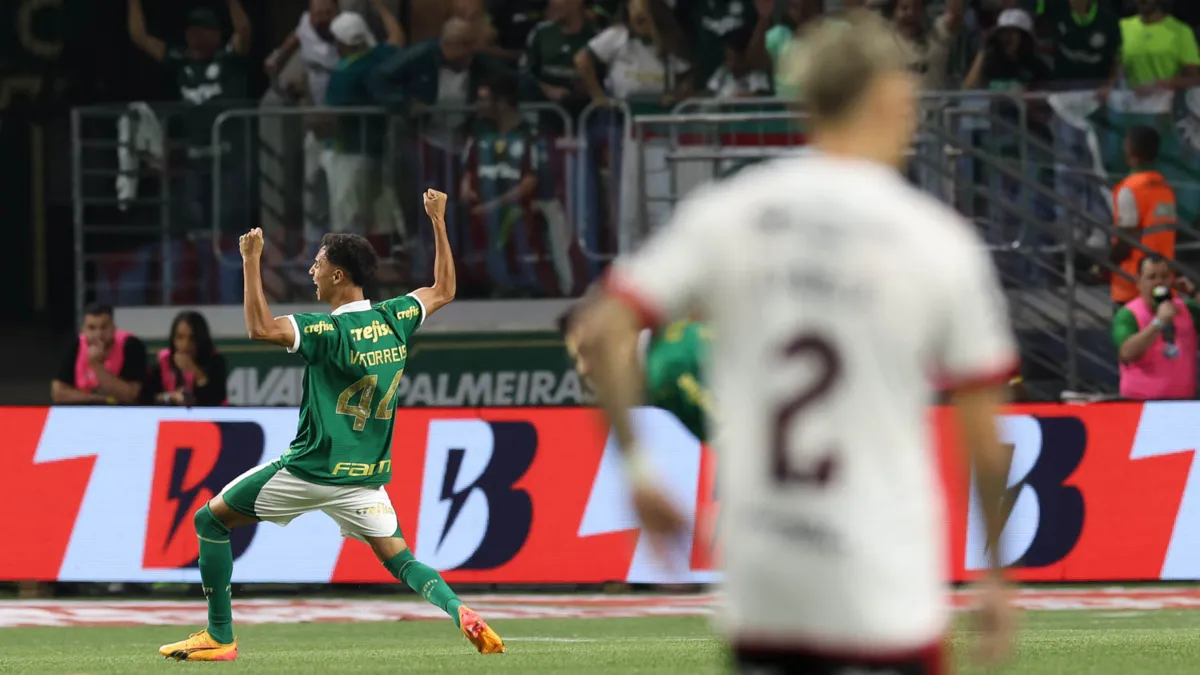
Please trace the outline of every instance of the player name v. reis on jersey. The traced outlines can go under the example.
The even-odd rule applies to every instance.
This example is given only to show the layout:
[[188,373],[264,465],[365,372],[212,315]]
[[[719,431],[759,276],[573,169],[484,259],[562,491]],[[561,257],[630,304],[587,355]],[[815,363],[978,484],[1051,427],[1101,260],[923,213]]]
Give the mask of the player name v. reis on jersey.
[[627,298],[653,323],[698,310],[712,327],[709,384],[721,402],[722,432],[717,442],[728,609],[724,616],[734,641],[745,644],[810,645],[850,651],[917,650],[940,641],[947,626],[945,526],[933,445],[925,425],[935,377],[950,383],[1006,376],[1015,366],[1015,350],[1004,304],[987,254],[968,223],[945,206],[909,187],[893,169],[864,161],[817,155],[769,162],[702,191],[684,203],[663,231],[632,257],[618,264],[610,280],[612,291]]
[[424,319],[425,311],[417,297],[408,295],[373,305],[366,300],[345,304],[331,313],[293,314],[295,341],[288,351],[300,353],[306,363],[297,437],[281,460],[290,473],[304,480],[320,484],[386,485],[391,479],[391,441],[397,390],[406,364],[408,339]]

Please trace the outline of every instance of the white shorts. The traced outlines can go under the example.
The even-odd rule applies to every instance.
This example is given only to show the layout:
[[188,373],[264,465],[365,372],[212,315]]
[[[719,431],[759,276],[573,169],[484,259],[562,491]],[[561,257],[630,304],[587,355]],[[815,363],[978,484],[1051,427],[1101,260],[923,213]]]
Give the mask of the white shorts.
[[331,517],[339,526],[343,536],[365,541],[365,537],[402,537],[390,498],[383,486],[340,486],[316,484],[298,479],[274,461],[251,469],[232,481],[222,489],[220,495],[228,506],[239,513],[284,526],[300,515],[319,510]]

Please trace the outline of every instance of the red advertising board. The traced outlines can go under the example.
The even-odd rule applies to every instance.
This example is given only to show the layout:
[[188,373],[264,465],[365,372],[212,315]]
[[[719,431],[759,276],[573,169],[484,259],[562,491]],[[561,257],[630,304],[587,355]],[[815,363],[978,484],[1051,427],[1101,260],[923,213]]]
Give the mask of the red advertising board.
[[[406,538],[419,558],[440,569],[451,583],[707,582],[719,579],[715,456],[664,411],[639,410],[639,426],[672,493],[695,523],[686,570],[668,573],[654,565],[628,507],[620,465],[595,412],[589,409],[411,409],[398,411],[389,492]],[[198,581],[192,512],[232,477],[285,451],[296,425],[295,409],[0,408],[0,426],[7,440],[5,471],[0,472],[0,542],[0,579]],[[1198,579],[1200,571],[1200,479],[1192,480],[1192,452],[1200,441],[1200,402],[1015,406],[1000,420],[1003,437],[1014,451],[1004,555],[1016,578],[1033,581]],[[312,513],[282,528],[266,523],[234,533],[235,582],[392,582],[365,545],[342,539],[330,519]],[[967,580],[982,566],[981,527],[961,458],[951,411],[937,407],[930,412],[945,491],[951,579]]]

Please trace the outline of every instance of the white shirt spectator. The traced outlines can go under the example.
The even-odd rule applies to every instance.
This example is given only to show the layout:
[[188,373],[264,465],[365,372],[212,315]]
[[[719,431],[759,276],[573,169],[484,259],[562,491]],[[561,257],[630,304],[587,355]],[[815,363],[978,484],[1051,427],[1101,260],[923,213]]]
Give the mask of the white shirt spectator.
[[588,44],[588,48],[597,59],[609,68],[605,86],[614,99],[625,99],[636,96],[657,96],[669,89],[667,80],[669,71],[673,83],[691,67],[687,62],[674,56],[668,56],[670,71],[654,45],[632,35],[626,26],[611,26],[594,37]]
[[[469,102],[469,91],[470,75],[467,69],[456,71],[443,65],[438,71],[438,92],[435,106],[451,109],[465,109]],[[458,147],[454,140],[455,132],[468,119],[465,112],[447,112],[434,115],[428,122],[426,138],[432,145],[447,150],[454,150]]]
[[306,70],[309,91],[315,106],[324,104],[326,90],[330,75],[337,65],[339,61],[336,45],[323,39],[312,26],[309,14],[306,10],[302,15],[296,29],[296,35],[299,42],[300,54]]

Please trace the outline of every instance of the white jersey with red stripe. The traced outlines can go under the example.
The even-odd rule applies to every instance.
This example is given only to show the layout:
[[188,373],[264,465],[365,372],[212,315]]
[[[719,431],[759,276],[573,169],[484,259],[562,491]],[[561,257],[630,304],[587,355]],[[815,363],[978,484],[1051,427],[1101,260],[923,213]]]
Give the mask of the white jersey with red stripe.
[[926,418],[939,376],[954,384],[1004,382],[1016,366],[1015,348],[1002,295],[986,250],[968,222],[942,204],[909,186],[894,169],[859,160],[814,155],[770,162],[700,191],[681,204],[674,217],[637,252],[615,264],[607,282],[610,292],[631,302],[651,324],[700,311],[714,331],[708,373],[724,429],[717,443],[727,630],[738,644],[881,656],[918,651],[941,639],[948,624],[946,528],[937,463]]

